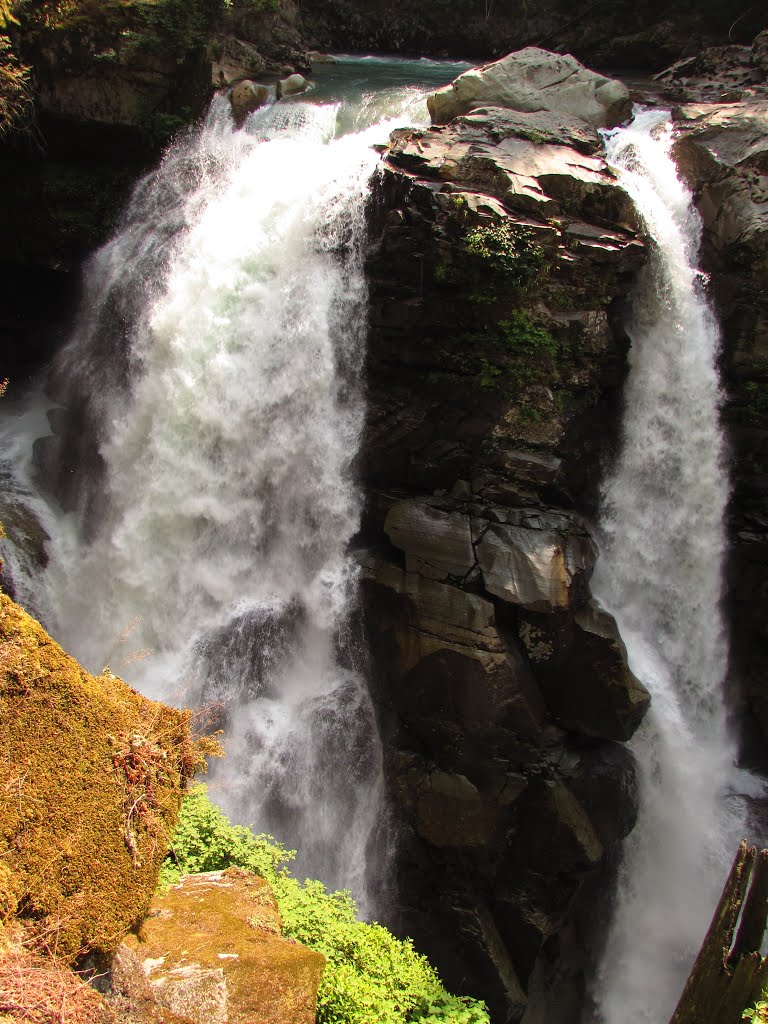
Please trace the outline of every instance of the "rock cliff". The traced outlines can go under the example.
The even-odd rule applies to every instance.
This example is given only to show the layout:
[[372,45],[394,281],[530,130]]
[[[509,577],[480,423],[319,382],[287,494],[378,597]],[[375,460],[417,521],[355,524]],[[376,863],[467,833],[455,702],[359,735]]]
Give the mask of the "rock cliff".
[[[729,512],[730,557],[727,599],[730,622],[734,688],[747,699],[763,737],[768,733],[768,680],[765,670],[768,638],[765,633],[768,562],[768,65],[768,32],[762,32],[751,47],[728,47],[704,52],[695,59],[673,67],[661,77],[673,99],[682,100],[674,109],[678,136],[675,156],[694,192],[703,223],[704,268],[711,274],[710,285],[723,332],[724,420],[730,438],[733,495]],[[757,746],[751,756],[760,763],[763,759]]]
[[[370,640],[387,730],[388,770],[403,828],[398,866],[405,923],[451,977],[461,977],[489,998],[498,1020],[519,1021],[525,1009],[529,979],[543,946],[555,944],[582,885],[632,825],[635,811],[633,761],[625,746],[648,706],[648,694],[629,671],[614,621],[590,600],[589,580],[598,552],[589,527],[601,455],[616,433],[615,398],[623,376],[626,345],[617,311],[645,252],[630,202],[604,162],[595,125],[558,106],[557,88],[548,110],[509,110],[509,94],[480,89],[484,102],[443,125],[394,133],[377,187],[372,219],[381,241],[370,261],[369,419],[362,460],[370,494],[363,561]],[[558,58],[526,50],[542,64]]]
[[734,12],[711,0],[669,6],[657,0],[600,0],[575,7],[556,0],[540,0],[536,3],[496,3],[492,0],[456,0],[450,5],[421,0],[396,8],[382,0],[302,0],[302,23],[312,45],[325,49],[438,54],[485,60],[531,44],[570,54],[598,68],[659,69],[683,56],[693,56],[705,45],[749,42],[768,22],[764,9],[755,6]]

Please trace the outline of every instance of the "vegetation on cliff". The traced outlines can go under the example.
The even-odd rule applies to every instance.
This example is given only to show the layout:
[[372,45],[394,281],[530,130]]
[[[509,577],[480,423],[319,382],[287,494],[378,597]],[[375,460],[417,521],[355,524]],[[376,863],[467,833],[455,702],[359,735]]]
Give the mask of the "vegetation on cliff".
[[190,736],[190,715],[145,699],[113,675],[92,676],[60,648],[34,619],[6,596],[0,594],[0,922],[15,919],[66,962],[90,952],[110,954],[134,922],[144,913],[154,890],[159,869],[173,833],[184,786],[202,764],[202,754]]
[[197,787],[185,797],[172,849],[161,871],[161,881],[169,885],[183,874],[216,870],[234,866],[253,871],[268,881],[276,897],[282,922],[282,934],[324,954],[328,963],[318,995],[317,1024],[488,1024],[489,1019],[483,1002],[448,994],[427,959],[416,952],[410,940],[399,940],[379,924],[367,924],[356,919],[356,907],[348,892],[328,893],[320,881],[307,880],[302,884],[284,867],[294,855],[269,836],[256,836],[249,828],[232,825],[206,795],[204,787]]

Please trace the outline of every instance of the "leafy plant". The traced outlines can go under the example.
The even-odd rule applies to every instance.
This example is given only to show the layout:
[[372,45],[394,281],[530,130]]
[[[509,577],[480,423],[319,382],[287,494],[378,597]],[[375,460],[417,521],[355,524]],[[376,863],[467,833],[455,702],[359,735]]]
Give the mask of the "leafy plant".
[[511,352],[518,355],[555,357],[558,353],[558,343],[546,329],[534,323],[528,315],[522,310],[515,310],[508,319],[498,321],[502,343]]
[[506,222],[497,224],[475,228],[467,233],[464,240],[464,247],[469,254],[484,262],[490,269],[502,273],[518,285],[525,285],[546,266],[546,255],[543,249],[535,242],[533,233],[529,229]]
[[485,1003],[447,993],[427,959],[415,951],[410,939],[400,940],[379,924],[358,921],[356,905],[347,891],[328,892],[322,882],[309,880],[302,883],[290,875],[285,866],[295,855],[270,836],[256,835],[249,828],[232,825],[223,813],[209,801],[204,786],[198,786],[185,797],[174,842],[161,872],[161,884],[173,883],[183,874],[236,866],[253,871],[268,880],[277,899],[284,935],[324,954],[328,962],[318,994],[317,1024],[490,1024]]
[[759,1000],[752,1007],[745,1009],[742,1015],[742,1019],[747,1021],[751,1024],[763,1024],[768,1021],[768,1001],[764,1000]]

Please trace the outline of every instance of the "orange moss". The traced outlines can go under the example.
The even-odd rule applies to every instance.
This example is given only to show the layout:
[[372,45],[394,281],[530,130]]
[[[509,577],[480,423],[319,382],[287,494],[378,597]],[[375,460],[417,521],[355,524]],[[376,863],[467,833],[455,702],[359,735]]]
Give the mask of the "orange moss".
[[[43,628],[5,595],[0,595],[0,913],[24,918],[45,946],[68,962],[89,951],[112,953],[127,930],[144,914],[154,891],[160,864],[168,848],[178,814],[183,787],[199,766],[200,755],[189,734],[189,714],[146,699],[113,675],[90,676],[50,638]],[[151,753],[144,774],[124,770],[135,738],[139,736]]]

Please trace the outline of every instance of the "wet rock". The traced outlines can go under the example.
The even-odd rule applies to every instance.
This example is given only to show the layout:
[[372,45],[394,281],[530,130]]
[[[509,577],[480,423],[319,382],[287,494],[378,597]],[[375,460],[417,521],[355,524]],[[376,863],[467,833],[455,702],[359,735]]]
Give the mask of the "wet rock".
[[563,205],[574,207],[600,198],[606,213],[614,209],[621,210],[618,219],[628,223],[634,218],[629,201],[616,187],[616,178],[599,156],[589,155],[589,126],[576,118],[552,119],[551,128],[544,134],[534,125],[525,125],[522,114],[513,119],[497,107],[487,106],[483,111],[457,120],[448,130],[404,130],[395,133],[388,157],[394,165],[433,179],[460,185],[467,192],[475,191],[495,197],[507,207],[535,216],[549,217],[562,211]]
[[208,56],[211,62],[211,82],[216,87],[229,86],[245,79],[251,79],[274,71],[274,65],[264,57],[254,45],[230,35],[220,34],[212,38],[208,46]]
[[650,694],[628,668],[625,649],[613,618],[591,601],[576,610],[573,617],[529,615],[521,617],[519,631],[535,675],[550,709],[561,727],[586,735],[625,741],[634,734],[649,706]]
[[591,745],[579,751],[578,760],[571,773],[568,784],[570,789],[587,813],[591,824],[600,841],[606,846],[629,835],[636,822],[639,809],[639,797],[634,754],[624,743],[614,742]]
[[440,508],[440,502],[426,499],[400,502],[391,509],[384,524],[384,530],[394,545],[406,553],[406,568],[436,579],[445,579],[450,576],[465,578],[473,568],[476,560],[472,543],[469,516],[450,506]]
[[239,868],[225,871],[186,876],[166,893],[155,897],[148,916],[136,937],[129,937],[126,943],[141,961],[157,1003],[197,1024],[217,1024],[245,1020],[254,1024],[312,1024],[315,1019],[317,992],[326,962],[322,955],[280,937],[281,926],[276,903],[266,881]]
[[334,64],[338,62],[331,54],[315,50],[307,51],[307,57],[311,65],[322,64]]
[[233,89],[230,96],[233,113],[236,123],[241,124],[250,112],[263,106],[269,100],[269,87],[249,80],[239,82]]
[[751,62],[766,79],[768,79],[768,28],[758,34],[754,39],[751,52]]
[[628,90],[623,84],[588,70],[570,55],[557,55],[533,46],[510,54],[498,61],[465,72],[450,85],[428,97],[428,105],[433,123],[444,124],[456,117],[481,106],[499,106],[521,111],[551,110],[576,115],[595,127],[612,127],[630,116],[631,106]]
[[300,74],[293,74],[284,79],[279,80],[277,86],[277,92],[278,98],[289,97],[304,92],[310,83]]
[[574,535],[551,530],[492,523],[485,528],[476,543],[477,556],[485,588],[497,597],[531,610],[551,610],[570,607],[582,600],[597,556],[596,545],[585,535]]
[[663,86],[667,96],[679,102],[730,103],[768,95],[763,73],[753,59],[752,47],[732,45],[706,48],[696,55],[679,61],[655,76],[655,80]]

